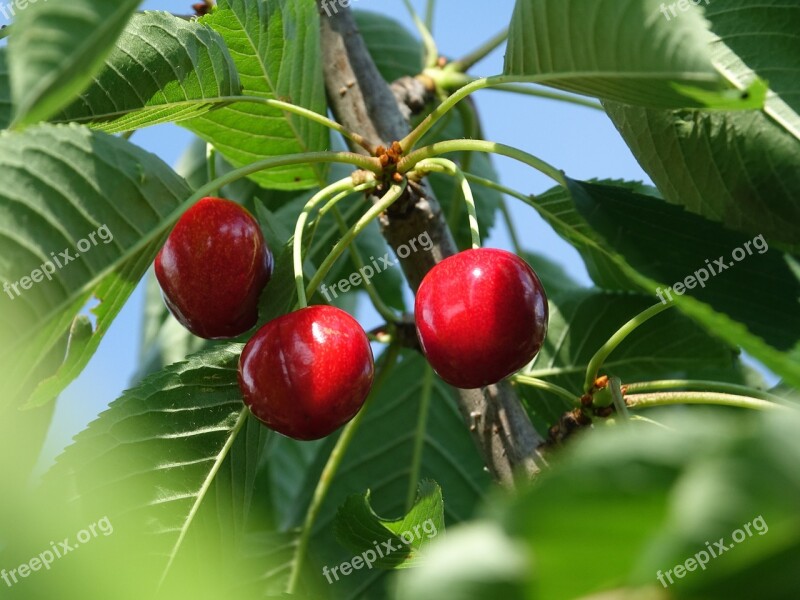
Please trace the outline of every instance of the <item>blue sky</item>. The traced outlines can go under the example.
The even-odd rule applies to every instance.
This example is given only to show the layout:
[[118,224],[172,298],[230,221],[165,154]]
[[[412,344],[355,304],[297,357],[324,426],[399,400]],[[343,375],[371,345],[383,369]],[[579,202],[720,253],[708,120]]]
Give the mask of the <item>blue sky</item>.
[[[487,139],[519,147],[540,157],[578,179],[613,178],[649,181],[604,113],[570,104],[500,92],[484,91],[475,96]],[[117,318],[85,371],[60,397],[43,459],[46,463],[127,387],[136,364],[143,306],[143,288],[139,286]],[[508,25],[515,3],[511,0],[496,0],[492,2],[438,0],[434,32],[441,52],[452,59],[464,55]],[[589,280],[582,262],[576,251],[557,236],[531,209],[512,199],[511,208],[523,245],[561,263],[572,277],[588,284]],[[137,132],[132,141],[174,165],[192,136],[180,127],[169,125],[154,127]],[[525,166],[506,159],[496,159],[495,163],[503,184],[527,193],[539,193],[553,186],[551,181]],[[400,0],[352,0],[353,8],[390,14],[411,28],[413,24]],[[502,72],[503,50],[498,50],[472,70],[474,75],[493,75]],[[143,3],[143,8],[188,13],[191,1],[149,1]],[[509,248],[508,233],[501,227],[496,227],[487,245]],[[424,12],[424,1],[412,2],[419,12]],[[369,326],[374,317],[366,314],[364,323]]]

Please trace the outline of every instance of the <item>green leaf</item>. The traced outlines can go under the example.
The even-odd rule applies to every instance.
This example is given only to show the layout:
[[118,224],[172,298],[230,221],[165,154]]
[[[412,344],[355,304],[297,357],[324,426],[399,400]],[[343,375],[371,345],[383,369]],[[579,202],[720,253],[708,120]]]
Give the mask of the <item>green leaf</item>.
[[[553,223],[556,231],[576,247],[585,259],[590,272],[597,283],[607,289],[638,290],[653,294],[655,301],[657,291],[684,279],[721,256],[728,262],[733,252],[750,242],[752,254],[709,281],[704,289],[695,289],[684,295],[672,295],[679,309],[700,323],[716,336],[732,345],[741,347],[792,384],[800,386],[799,347],[796,342],[798,313],[796,309],[798,280],[787,263],[787,259],[776,248],[760,256],[752,240],[651,197],[634,193],[625,188],[569,180],[569,192],[559,189],[547,193],[530,204]],[[787,318],[778,327],[764,317],[777,314]],[[743,290],[747,290],[747,302],[741,301]],[[659,240],[661,246],[653,247],[653,240]]]
[[[5,181],[0,196],[0,281],[9,285],[1,297],[0,341],[0,377],[4,382],[3,409],[29,397],[36,382],[51,376],[57,377],[32,399],[33,405],[47,401],[75,377],[90,358],[110,324],[151,263],[172,222],[190,193],[184,181],[160,160],[125,141],[76,126],[41,125],[22,132],[0,132],[0,167]],[[94,296],[101,303],[90,311],[96,316],[95,334],[74,347],[67,362],[56,375],[52,367],[41,370],[48,353],[64,344],[73,320]]]
[[[243,94],[288,101],[322,114],[326,112],[325,90],[322,75],[322,59],[319,38],[319,14],[314,0],[220,0],[215,11],[199,20],[216,30],[226,42],[240,76]],[[323,126],[280,110],[250,103],[237,103],[211,112],[181,124],[216,147],[234,167],[238,167],[269,157],[324,150],[329,146],[329,134]],[[296,190],[318,186],[325,181],[325,168],[319,165],[273,168],[250,176],[262,186],[273,189]]]
[[333,526],[338,540],[353,552],[354,556],[370,554],[372,563],[378,568],[391,569],[411,568],[420,562],[420,555],[435,537],[444,530],[444,504],[440,487],[434,481],[422,481],[419,486],[417,498],[411,510],[401,519],[383,519],[375,513],[370,503],[370,493],[351,495],[339,509]]
[[7,128],[11,120],[12,108],[11,89],[9,75],[7,51],[5,47],[0,47],[0,129]]
[[21,10],[14,25],[14,33],[9,40],[9,61],[14,107],[14,124],[18,126],[46,120],[73,100],[90,82],[113,47],[114,43],[141,0],[49,0],[45,2],[31,3],[25,10]]
[[659,0],[563,0],[559,2],[544,0],[518,0],[511,23],[505,69],[507,75],[535,76],[544,84],[564,90],[635,105],[670,108],[689,107],[745,108],[762,106],[764,93],[757,84],[746,96],[731,87],[713,66],[710,45],[713,39],[700,9],[694,6],[670,21],[662,14],[665,4]]
[[764,111],[743,113],[709,112],[667,112],[606,103],[605,108],[639,162],[671,203],[682,205],[692,212],[723,223],[728,227],[755,235],[760,233],[798,249],[800,245],[800,204],[796,191],[800,186],[800,115],[800,96],[797,61],[800,45],[794,33],[800,26],[800,6],[781,0],[769,0],[755,5],[744,0],[715,0],[705,9],[712,28],[719,39],[714,45],[715,56],[728,76],[745,85],[755,77],[769,80],[770,91]]
[[111,133],[128,131],[166,122],[178,122],[211,110],[219,99],[239,95],[241,87],[235,65],[222,38],[218,33],[196,21],[190,21],[162,12],[146,12],[133,17],[105,62],[104,68],[77,100],[56,116],[53,120],[83,123]]
[[398,21],[385,15],[365,10],[354,10],[353,14],[360,33],[379,71],[385,80],[390,83],[402,77],[412,77],[421,73],[424,66],[423,51],[422,44]]
[[[48,485],[70,485],[75,491],[72,501],[89,514],[101,508],[118,530],[106,564],[120,564],[127,560],[144,569],[137,587],[140,591],[150,586],[179,559],[192,536],[242,541],[249,531],[250,513],[258,508],[253,494],[257,468],[270,434],[243,406],[237,382],[237,367],[242,345],[231,344],[202,352],[150,376],[110,405],[66,450],[48,476]],[[133,576],[131,568],[124,567],[125,574]]]
[[[503,520],[510,535],[527,543],[541,597],[566,600],[628,585],[663,589],[656,576],[706,550],[706,566],[667,583],[673,597],[714,599],[758,597],[776,600],[791,597],[797,583],[800,566],[800,522],[796,509],[800,486],[792,465],[800,458],[797,432],[800,427],[796,413],[760,415],[705,412],[701,410],[691,414],[660,419],[672,429],[667,430],[645,424],[605,429],[576,443],[534,487],[513,501]],[[707,547],[720,539],[727,546],[740,528],[745,538],[715,559],[708,556]],[[580,577],[573,576],[575,564],[581,565]],[[742,528],[750,526],[749,536]],[[601,559],[613,555],[614,561]]]
[[[413,460],[426,362],[414,352],[402,352],[401,358],[373,399],[334,479],[315,526],[311,546],[313,564],[333,567],[353,558],[352,552],[341,547],[333,532],[337,510],[355,490],[371,489],[370,504],[379,515],[404,515],[409,489],[417,490],[418,481],[410,481],[410,465]],[[434,380],[423,440],[420,479],[433,479],[441,486],[446,503],[443,511],[448,525],[472,518],[478,502],[490,485],[490,480],[455,404],[454,391],[438,379]],[[302,482],[300,495],[282,499],[294,513],[283,522],[300,526],[332,446],[323,446],[312,467],[293,472],[293,476]],[[386,581],[383,572],[363,569],[335,582],[337,598],[382,597]],[[304,576],[308,581],[329,590],[329,584],[320,569],[310,569]],[[275,477],[288,477],[289,473],[276,471]],[[285,445],[294,446],[302,443],[288,440]]]
[[[624,324],[639,313],[656,303],[657,299],[640,294],[595,290],[572,290],[550,296],[550,318],[546,340],[534,363],[525,373],[558,385],[574,393],[576,400],[582,395],[586,369],[595,352]],[[610,356],[600,373],[619,376],[623,383],[646,380],[702,378],[711,369],[720,380],[724,372],[731,379],[735,379],[736,354],[728,345],[711,336],[689,318],[672,309],[646,322],[626,339]],[[536,427],[543,435],[567,411],[575,407],[558,396],[521,384],[515,386],[524,399]]]

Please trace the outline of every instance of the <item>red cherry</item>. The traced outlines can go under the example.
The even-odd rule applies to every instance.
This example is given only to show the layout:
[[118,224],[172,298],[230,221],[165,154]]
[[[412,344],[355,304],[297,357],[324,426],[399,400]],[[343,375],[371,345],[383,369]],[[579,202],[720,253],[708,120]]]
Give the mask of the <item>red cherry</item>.
[[271,277],[274,261],[256,220],[245,208],[229,200],[207,197],[199,201],[181,216],[155,260],[155,273],[164,295],[166,305],[179,322],[195,335],[209,339],[229,338],[238,336],[253,327],[257,321],[259,296]]
[[548,318],[548,306],[546,296],[539,279],[529,265],[515,254],[499,249],[472,249],[451,256],[435,266],[424,278],[418,290],[415,305],[417,333],[427,359],[441,378],[455,387],[467,389],[477,388],[496,383],[524,366],[533,359],[540,349],[546,334]]
[[298,440],[312,440],[327,436],[354,417],[361,408],[370,390],[374,375],[373,355],[367,336],[357,321],[344,311],[332,306],[310,306],[270,321],[257,332],[245,347],[239,362],[239,383],[245,402],[255,416],[273,430]]

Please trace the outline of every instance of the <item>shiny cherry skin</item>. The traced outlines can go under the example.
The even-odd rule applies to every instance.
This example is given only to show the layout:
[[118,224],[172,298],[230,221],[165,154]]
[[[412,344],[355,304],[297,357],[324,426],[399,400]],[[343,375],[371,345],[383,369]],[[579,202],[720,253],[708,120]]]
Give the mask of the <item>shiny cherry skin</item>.
[[209,339],[220,339],[236,337],[253,327],[257,321],[259,296],[271,277],[273,266],[273,258],[257,222],[247,210],[236,203],[226,199],[207,197],[200,200],[181,216],[155,260],[155,272],[168,308],[180,323],[195,335]]
[[346,312],[332,306],[310,306],[272,320],[262,327],[245,346],[239,362],[238,378],[244,401],[254,415],[271,429],[296,440],[313,440],[327,436],[354,417],[362,407],[370,391],[374,376],[373,352],[366,334],[358,322]]
[[496,383],[529,363],[540,350],[546,334],[548,319],[548,304],[542,285],[532,268],[517,255],[498,249],[472,249],[451,256],[435,266],[424,278],[418,290],[415,305],[415,318],[418,337],[428,361],[443,380],[458,388],[473,389]]

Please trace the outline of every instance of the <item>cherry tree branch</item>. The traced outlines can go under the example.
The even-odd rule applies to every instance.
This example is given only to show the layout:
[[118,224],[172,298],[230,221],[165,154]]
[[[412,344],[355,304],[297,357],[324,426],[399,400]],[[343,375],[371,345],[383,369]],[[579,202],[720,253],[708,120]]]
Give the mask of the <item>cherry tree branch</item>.
[[[398,105],[398,99],[378,71],[359,32],[349,9],[341,7],[336,13],[329,16],[320,8],[325,81],[331,109],[338,122],[351,131],[357,132],[375,146],[390,146],[392,142],[404,138],[409,132],[408,121]],[[458,390],[458,406],[489,471],[498,482],[511,487],[518,477],[531,478],[546,464],[539,450],[544,441],[534,428],[519,399],[509,384],[503,383],[480,390]],[[395,249],[427,231],[433,243],[430,251],[418,251],[401,260],[401,266],[412,289],[416,290],[425,274],[438,262],[456,253],[457,249],[438,202],[425,180],[409,183],[403,197],[381,216],[382,231],[390,246]],[[354,152],[364,152],[363,148],[353,147]]]

